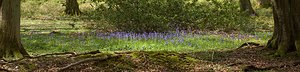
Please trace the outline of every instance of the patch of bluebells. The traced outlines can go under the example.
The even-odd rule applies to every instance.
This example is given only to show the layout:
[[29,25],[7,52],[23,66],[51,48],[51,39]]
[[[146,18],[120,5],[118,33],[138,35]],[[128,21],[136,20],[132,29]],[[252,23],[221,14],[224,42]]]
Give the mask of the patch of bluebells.
[[[164,33],[155,32],[145,33],[147,32],[142,33],[124,32],[114,32],[108,33],[98,32],[85,32],[72,34],[71,37],[76,37],[77,35],[77,39],[82,40],[83,40],[87,37],[95,36],[96,37],[99,39],[123,39],[140,40],[147,40],[151,39],[164,40],[171,40],[171,44],[172,43],[174,42],[170,39],[179,39],[177,40],[179,43],[183,43],[184,42],[186,37],[191,38],[196,37],[194,36],[209,35],[221,35],[222,37],[221,41],[222,40],[224,40],[224,38],[237,39],[254,38],[259,39],[259,37],[255,35],[241,34],[234,34],[232,33],[230,34],[222,32],[206,31],[200,31],[196,33],[192,33],[192,31],[177,30],[174,32],[162,32]],[[52,38],[57,35],[50,33],[49,36],[50,37]],[[40,33],[34,32],[35,33],[29,35],[39,34]],[[268,35],[271,35],[269,32]],[[32,36],[29,37],[32,38]]]
[[[147,40],[151,39],[162,40],[171,40],[171,43],[173,43],[172,39],[178,39],[176,40],[180,43],[183,43],[185,40],[185,38],[191,38],[198,37],[202,35],[218,35],[222,36],[221,39],[222,40],[226,39],[224,38],[237,39],[254,38],[259,39],[260,37],[255,35],[243,34],[236,34],[230,33],[230,34],[223,32],[205,31],[200,31],[196,32],[181,30],[177,30],[174,32],[162,32],[164,33],[155,32],[145,33],[147,32],[142,33],[124,32],[112,32],[108,33],[98,32],[90,32],[74,33],[70,35],[63,34],[68,38],[69,37],[73,37],[71,38],[77,37],[77,39],[81,40],[85,40],[85,38],[90,37],[96,37],[99,39],[121,39],[138,40]],[[52,38],[56,36],[63,36],[61,35],[57,35],[53,33],[50,33],[49,36],[50,37]],[[28,35],[37,35],[41,33],[35,32],[34,32],[31,34]],[[272,34],[270,33],[266,34],[269,36]],[[31,39],[34,36],[30,36]]]
[[[253,35],[247,34],[238,34],[221,32],[207,31],[195,31],[179,30],[175,30],[177,31],[163,32],[138,33],[128,32],[112,32],[108,33],[102,32],[86,32],[67,34],[57,34],[41,35],[41,33],[37,33],[26,35],[29,40],[33,40],[38,38],[39,37],[41,37],[37,39],[43,40],[39,42],[48,43],[53,43],[46,47],[50,47],[57,48],[55,47],[59,46],[62,48],[68,46],[62,46],[64,45],[68,45],[64,43],[66,43],[71,44],[69,48],[77,47],[78,48],[86,48],[90,45],[94,45],[94,47],[103,48],[110,50],[110,48],[120,48],[114,50],[132,49],[136,48],[140,48],[143,49],[141,50],[154,48],[155,46],[149,44],[143,45],[130,45],[133,43],[126,43],[126,42],[135,41],[151,41],[146,43],[150,43],[154,41],[154,45],[160,44],[165,46],[176,47],[176,46],[189,47],[197,48],[206,47],[202,44],[199,43],[201,42],[205,43],[206,42],[216,43],[214,44],[206,44],[210,46],[205,46],[208,47],[214,47],[214,45],[231,42],[228,40],[244,40],[248,38],[254,38],[258,40],[264,36],[257,34]],[[28,46],[33,46],[38,45],[40,44],[28,43],[27,41]],[[206,37],[209,36],[216,36],[219,38],[210,37]],[[118,45],[125,42],[125,43],[126,44]],[[269,32],[267,36],[271,35]],[[200,41],[193,41],[194,39]],[[46,37],[48,39],[45,39],[45,35]],[[97,41],[97,40],[101,40],[102,41]],[[97,43],[97,42],[101,42],[102,43]],[[209,40],[214,40],[212,41]]]

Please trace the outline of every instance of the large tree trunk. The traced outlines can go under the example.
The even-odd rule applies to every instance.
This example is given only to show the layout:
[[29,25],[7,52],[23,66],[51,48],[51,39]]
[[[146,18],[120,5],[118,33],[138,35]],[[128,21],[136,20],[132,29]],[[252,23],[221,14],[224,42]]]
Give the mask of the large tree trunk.
[[79,8],[79,4],[78,4],[77,0],[66,0],[66,6],[65,13],[69,15],[77,15],[81,14],[81,12]]
[[240,2],[240,8],[242,12],[246,12],[248,15],[257,16],[257,15],[252,7],[250,0],[239,0]]
[[8,59],[14,58],[12,59],[18,58],[30,56],[28,54],[23,47],[21,43],[20,34],[20,0],[0,0],[0,9],[1,7],[0,14],[0,50],[0,58],[10,58]]
[[271,1],[272,0],[257,0],[259,6],[263,8],[268,8],[272,6]]
[[277,49],[277,50],[276,54],[282,56],[291,51],[296,51],[300,54],[300,15],[300,0],[275,0],[274,5],[273,12],[274,10],[274,16],[275,24],[273,36],[269,41],[267,47],[270,48]]

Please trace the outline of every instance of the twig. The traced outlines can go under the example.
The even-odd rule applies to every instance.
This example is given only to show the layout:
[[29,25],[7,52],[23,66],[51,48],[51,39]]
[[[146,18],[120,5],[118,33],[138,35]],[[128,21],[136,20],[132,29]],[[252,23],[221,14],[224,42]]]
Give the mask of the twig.
[[78,65],[82,63],[94,61],[101,61],[113,58],[121,56],[122,55],[115,55],[111,56],[100,57],[94,58],[90,58],[79,61],[68,65],[68,66],[63,67],[57,70],[60,72],[65,70],[73,66]]

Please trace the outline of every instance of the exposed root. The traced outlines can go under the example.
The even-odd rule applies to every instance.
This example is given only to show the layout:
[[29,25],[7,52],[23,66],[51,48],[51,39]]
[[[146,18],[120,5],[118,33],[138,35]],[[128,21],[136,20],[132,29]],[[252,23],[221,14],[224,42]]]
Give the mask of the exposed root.
[[113,58],[122,56],[120,55],[115,55],[111,56],[107,56],[94,58],[90,58],[79,61],[68,65],[68,66],[63,67],[57,70],[60,72],[61,72],[73,66],[75,66],[86,62],[97,61],[102,61]]

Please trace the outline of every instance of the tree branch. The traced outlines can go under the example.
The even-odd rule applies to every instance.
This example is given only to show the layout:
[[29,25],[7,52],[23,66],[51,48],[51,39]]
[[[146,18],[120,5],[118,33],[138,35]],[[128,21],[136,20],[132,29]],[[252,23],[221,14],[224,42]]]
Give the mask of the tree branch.
[[74,52],[66,52],[62,53],[55,53],[42,55],[34,57],[30,57],[33,58],[38,58],[47,56],[52,55],[66,55],[67,54],[76,55],[76,53]]
[[115,55],[111,56],[107,56],[94,58],[90,58],[79,61],[68,65],[68,66],[63,67],[57,70],[60,72],[61,72],[73,66],[75,66],[86,62],[97,61],[102,61],[113,58],[122,56],[120,55]]
[[84,53],[72,55],[67,58],[79,56],[81,55],[92,54],[102,53],[98,50],[94,50],[96,51],[92,51]]

